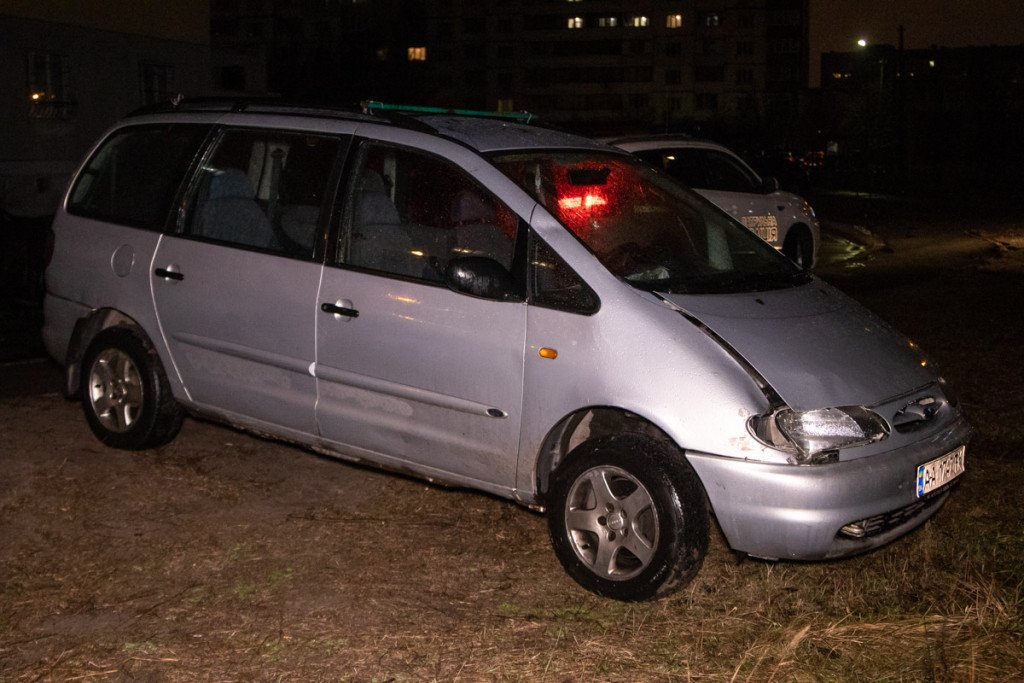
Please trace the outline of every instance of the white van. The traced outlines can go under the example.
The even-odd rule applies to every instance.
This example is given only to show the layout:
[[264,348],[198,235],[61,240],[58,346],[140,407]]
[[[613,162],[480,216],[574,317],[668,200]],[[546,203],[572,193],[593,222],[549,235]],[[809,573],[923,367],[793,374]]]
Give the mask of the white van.
[[670,175],[707,198],[803,268],[809,269],[816,265],[820,242],[820,226],[814,211],[806,200],[792,193],[780,191],[775,178],[762,178],[737,155],[722,145],[683,136],[655,135],[614,139],[607,142],[632,153]]

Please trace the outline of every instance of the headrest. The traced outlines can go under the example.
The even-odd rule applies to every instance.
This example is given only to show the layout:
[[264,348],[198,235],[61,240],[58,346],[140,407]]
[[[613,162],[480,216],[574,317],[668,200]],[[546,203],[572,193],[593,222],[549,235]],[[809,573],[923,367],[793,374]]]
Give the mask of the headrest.
[[209,194],[209,199],[237,198],[254,199],[255,192],[248,177],[243,171],[233,168],[228,168],[213,176],[210,183]]

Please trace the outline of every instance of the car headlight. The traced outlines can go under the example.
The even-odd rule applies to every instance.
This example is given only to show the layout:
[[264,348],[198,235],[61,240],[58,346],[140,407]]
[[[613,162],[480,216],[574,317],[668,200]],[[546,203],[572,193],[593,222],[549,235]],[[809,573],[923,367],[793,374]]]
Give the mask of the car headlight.
[[785,408],[771,414],[757,417],[751,422],[752,431],[758,439],[767,444],[793,453],[796,464],[815,464],[836,461],[839,449],[869,444],[886,438],[890,432],[888,426],[880,416],[869,410],[856,406],[850,406],[804,411],[797,411]]

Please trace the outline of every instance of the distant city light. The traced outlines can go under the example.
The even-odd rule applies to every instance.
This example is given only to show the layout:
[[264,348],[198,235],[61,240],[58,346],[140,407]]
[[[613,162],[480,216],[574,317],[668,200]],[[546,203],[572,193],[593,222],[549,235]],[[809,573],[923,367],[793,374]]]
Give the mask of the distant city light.
[[861,38],[857,40],[857,45],[861,47],[865,47],[868,45],[868,41],[865,38]]

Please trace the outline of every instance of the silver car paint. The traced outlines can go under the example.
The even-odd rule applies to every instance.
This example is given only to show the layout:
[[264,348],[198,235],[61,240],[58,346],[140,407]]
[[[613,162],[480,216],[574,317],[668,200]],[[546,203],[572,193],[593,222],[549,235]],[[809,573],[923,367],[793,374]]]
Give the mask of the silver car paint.
[[922,359],[903,336],[868,311],[817,279],[813,284],[785,290],[711,297],[676,295],[667,295],[668,299],[703,322],[725,339],[765,377],[791,408],[807,410],[829,406],[871,405],[903,390],[918,387],[933,381],[933,374],[921,365]]
[[[787,464],[788,454],[757,442],[747,429],[749,418],[769,410],[769,401],[734,352],[754,366],[793,407],[830,407],[855,399],[872,406],[912,392],[932,380],[907,350],[903,341],[821,282],[782,292],[661,298],[635,289],[611,275],[558,221],[488,162],[463,145],[428,134],[372,124],[293,117],[195,115],[196,120],[368,136],[436,153],[464,167],[530,225],[596,292],[602,305],[590,316],[513,303],[482,302],[439,288],[310,264],[294,264],[297,273],[282,272],[288,296],[268,307],[252,301],[233,313],[229,301],[220,301],[220,322],[211,308],[207,328],[184,330],[188,301],[167,298],[175,285],[151,274],[157,265],[186,267],[172,246],[179,239],[60,214],[54,223],[58,249],[48,270],[45,336],[48,350],[58,360],[65,359],[73,324],[89,311],[108,308],[147,331],[167,369],[173,393],[184,405],[233,423],[339,454],[479,488],[529,504],[537,501],[537,468],[545,440],[565,417],[593,407],[610,407],[648,419],[681,447],[699,475],[732,547],[766,557],[816,558],[864,550],[892,536],[837,547],[834,535],[840,525],[912,502],[910,480],[917,465],[965,441],[968,428],[951,406],[926,433],[891,438],[852,453],[856,457],[833,465],[802,467]],[[281,322],[277,306],[300,306],[305,299],[310,307],[285,324],[315,331],[319,346],[312,350],[304,331],[296,341],[278,333],[248,338],[242,331]],[[341,321],[318,311],[320,301],[369,301],[365,319]],[[478,127],[450,133],[485,150],[511,147],[531,137],[509,127],[490,144],[480,144]],[[237,370],[230,382],[205,388],[192,374],[198,369],[224,370],[215,357]],[[846,343],[841,376],[830,369],[821,345]],[[247,252],[224,249],[240,256],[235,266],[260,270],[268,266]],[[726,349],[680,311],[704,323],[734,349]],[[200,282],[213,292],[234,269]],[[305,414],[312,380],[318,402],[315,415]],[[389,327],[385,341],[363,324],[375,322]],[[553,148],[560,136],[546,133],[532,140]],[[889,370],[857,380],[863,369],[877,364]],[[539,356],[541,347],[558,350],[554,360]],[[349,344],[357,344],[356,358],[344,359]],[[125,273],[125,244],[134,255]],[[502,411],[502,418],[486,415],[488,407]],[[287,414],[275,412],[284,398]],[[213,250],[199,260],[218,259]]]

